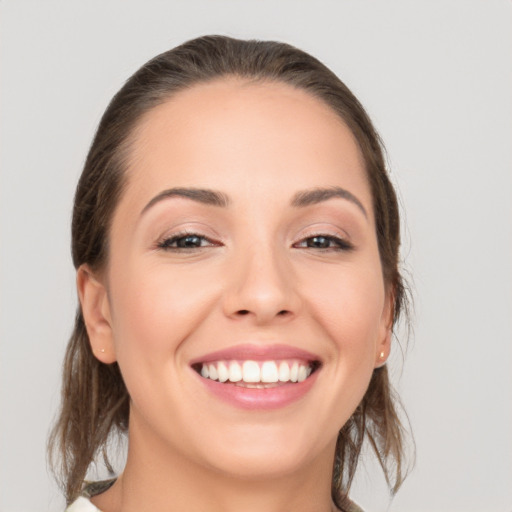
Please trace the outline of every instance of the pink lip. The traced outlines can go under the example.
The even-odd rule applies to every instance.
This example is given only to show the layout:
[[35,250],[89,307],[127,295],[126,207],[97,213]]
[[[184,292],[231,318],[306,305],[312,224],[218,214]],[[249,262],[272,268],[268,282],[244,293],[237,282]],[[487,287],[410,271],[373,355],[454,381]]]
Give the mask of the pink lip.
[[[289,405],[305,396],[315,383],[320,369],[318,369],[302,382],[281,384],[275,387],[262,389],[241,387],[231,383],[223,383],[202,377],[194,369],[193,371],[207,391],[223,401],[238,408],[253,410],[268,410],[277,409]],[[309,352],[286,345],[261,346],[257,345],[240,345],[230,348],[210,353],[191,361],[191,366],[199,363],[226,360],[253,360],[257,361],[272,360],[295,359],[307,361],[320,361],[319,357]]]
[[310,352],[287,345],[271,345],[267,346],[263,345],[244,344],[206,354],[191,361],[190,365],[215,361],[226,360],[252,360],[259,361],[272,360],[295,359],[307,361],[320,361],[320,357]]
[[209,379],[205,379],[196,373],[197,377],[207,389],[207,390],[220,399],[236,407],[250,410],[275,409],[287,406],[303,397],[311,389],[317,378],[318,370],[310,375],[307,379],[299,383],[285,383],[273,388],[261,389],[240,387],[232,383],[222,383]]

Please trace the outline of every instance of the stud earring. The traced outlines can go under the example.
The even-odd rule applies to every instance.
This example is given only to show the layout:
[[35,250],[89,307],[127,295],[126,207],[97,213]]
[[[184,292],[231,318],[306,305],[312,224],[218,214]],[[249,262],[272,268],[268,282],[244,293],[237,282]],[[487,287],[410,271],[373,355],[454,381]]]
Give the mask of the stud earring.
[[384,359],[385,355],[384,351],[383,353],[382,351],[380,354],[380,359]]
[[101,348],[100,351],[101,353],[105,353],[105,348]]

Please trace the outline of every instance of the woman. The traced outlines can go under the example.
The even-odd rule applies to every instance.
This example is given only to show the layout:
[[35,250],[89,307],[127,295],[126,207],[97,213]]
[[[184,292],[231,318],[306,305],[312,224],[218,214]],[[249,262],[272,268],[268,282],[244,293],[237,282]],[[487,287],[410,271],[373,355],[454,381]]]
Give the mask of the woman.
[[[68,510],[134,511],[227,510],[307,511],[358,510],[347,497],[364,439],[370,440],[394,493],[403,480],[403,434],[391,393],[386,366],[393,328],[404,306],[404,289],[398,268],[399,218],[396,196],[386,173],[379,139],[362,106],[341,81],[316,59],[288,45],[211,36],[198,38],[154,58],[132,76],[107,107],[92,145],[75,196],[72,238],[80,306],[65,360],[62,410],[51,439],[61,458]],[[98,453],[106,456],[107,442],[116,431],[129,434],[125,469],[117,479],[83,488],[86,471]]]

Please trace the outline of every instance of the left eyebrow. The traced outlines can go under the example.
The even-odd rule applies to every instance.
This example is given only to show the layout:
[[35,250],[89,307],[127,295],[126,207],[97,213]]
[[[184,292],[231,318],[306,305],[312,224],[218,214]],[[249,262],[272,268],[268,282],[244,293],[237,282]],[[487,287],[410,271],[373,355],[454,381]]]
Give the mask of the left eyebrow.
[[318,188],[297,192],[293,198],[291,203],[293,207],[301,208],[320,203],[328,200],[332,198],[341,198],[349,201],[356,205],[362,212],[367,219],[368,217],[367,212],[360,200],[357,197],[347,190],[340,187],[330,187],[328,188]]
[[225,207],[229,205],[229,198],[224,194],[220,192],[208,189],[204,189],[189,187],[175,187],[161,192],[151,199],[141,211],[141,215],[157,203],[165,199],[172,197],[180,197],[189,199],[193,201],[212,206]]

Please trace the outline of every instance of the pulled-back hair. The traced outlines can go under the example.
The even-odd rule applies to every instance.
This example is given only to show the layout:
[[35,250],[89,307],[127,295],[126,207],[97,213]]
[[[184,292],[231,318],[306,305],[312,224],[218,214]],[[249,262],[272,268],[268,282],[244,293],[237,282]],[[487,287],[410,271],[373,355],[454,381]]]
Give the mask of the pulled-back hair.
[[[220,36],[205,36],[187,42],[150,60],[131,77],[111,101],[102,118],[89,151],[76,191],[72,224],[72,252],[75,269],[84,264],[99,272],[106,266],[109,254],[109,229],[126,181],[125,174],[136,127],[144,114],[182,90],[223,77],[233,76],[252,81],[279,82],[306,91],[329,106],[351,130],[361,150],[372,195],[378,245],[386,287],[394,297],[394,326],[407,304],[399,264],[400,226],[397,199],[386,170],[381,141],[362,105],[338,77],[314,57],[287,44],[269,41],[241,40]],[[64,360],[61,410],[50,437],[51,460],[60,473],[67,501],[71,502],[79,495],[88,467],[100,455],[111,470],[107,449],[109,436],[128,431],[129,396],[117,364],[103,364],[93,356],[80,305]],[[405,471],[404,435],[386,366],[375,369],[365,396],[351,417],[339,432],[333,471],[332,492],[334,501],[343,510],[365,439],[369,441],[381,465],[392,494],[401,486]]]

